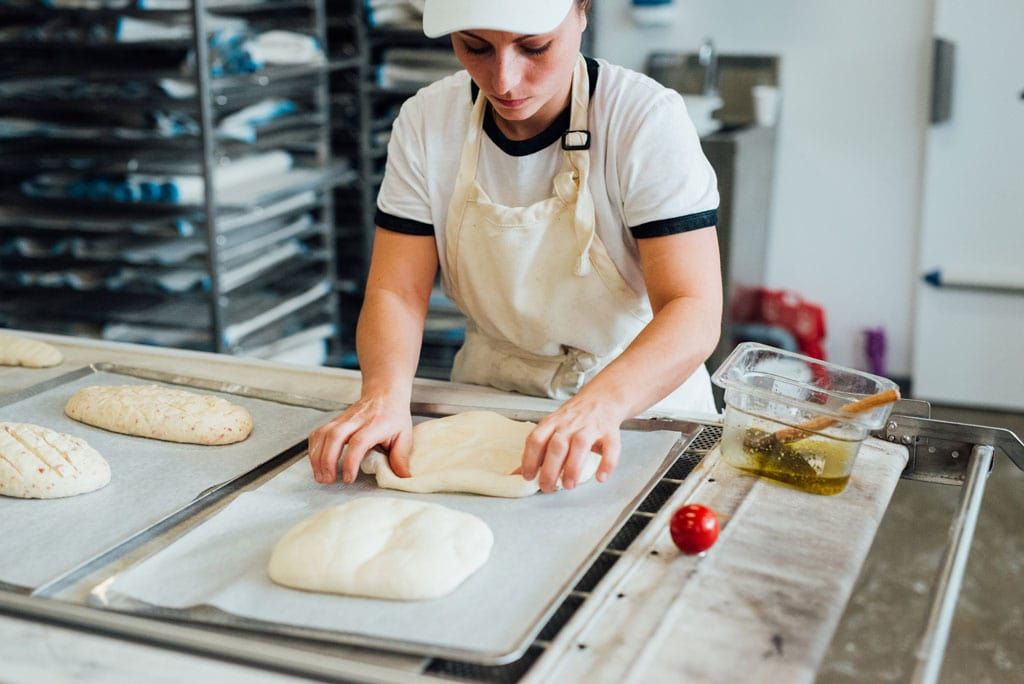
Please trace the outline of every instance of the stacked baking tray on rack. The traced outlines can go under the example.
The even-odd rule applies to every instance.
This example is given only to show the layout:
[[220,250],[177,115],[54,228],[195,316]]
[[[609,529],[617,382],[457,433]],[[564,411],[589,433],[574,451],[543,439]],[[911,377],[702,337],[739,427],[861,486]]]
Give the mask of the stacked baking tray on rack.
[[0,259],[0,325],[249,355],[321,362],[334,352],[339,329],[332,187],[354,183],[355,171],[346,163],[332,163],[330,150],[325,18],[322,0],[194,0],[98,0],[50,3],[39,0],[0,0]]

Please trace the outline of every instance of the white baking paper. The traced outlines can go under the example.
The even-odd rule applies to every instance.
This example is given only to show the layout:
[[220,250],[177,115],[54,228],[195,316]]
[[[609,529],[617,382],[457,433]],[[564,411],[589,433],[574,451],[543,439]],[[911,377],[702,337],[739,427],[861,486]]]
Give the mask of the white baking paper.
[[[444,649],[474,654],[483,660],[498,659],[526,646],[548,613],[571,588],[610,529],[654,477],[679,435],[671,432],[623,432],[623,453],[618,469],[606,484],[591,482],[574,489],[513,500],[462,494],[414,494],[378,489],[372,477],[362,474],[354,485],[322,485],[315,482],[307,459],[297,463],[258,489],[240,496],[222,511],[152,557],[117,577],[93,595],[104,604],[127,598],[164,608],[215,607],[234,615],[270,623],[330,631],[333,639],[427,654]],[[476,515],[493,529],[494,547],[487,563],[450,595],[429,601],[403,602],[310,593],[274,585],[265,574],[274,543],[295,524],[321,510],[361,496],[407,497],[436,503]]]

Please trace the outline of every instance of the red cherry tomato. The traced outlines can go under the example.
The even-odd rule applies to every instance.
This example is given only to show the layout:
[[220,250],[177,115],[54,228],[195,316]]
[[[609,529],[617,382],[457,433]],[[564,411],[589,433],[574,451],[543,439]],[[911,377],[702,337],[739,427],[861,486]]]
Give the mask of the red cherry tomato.
[[670,533],[675,545],[685,554],[697,554],[705,551],[713,545],[717,539],[719,531],[719,521],[714,511],[704,505],[696,504],[691,504],[680,507],[673,515],[670,524]]

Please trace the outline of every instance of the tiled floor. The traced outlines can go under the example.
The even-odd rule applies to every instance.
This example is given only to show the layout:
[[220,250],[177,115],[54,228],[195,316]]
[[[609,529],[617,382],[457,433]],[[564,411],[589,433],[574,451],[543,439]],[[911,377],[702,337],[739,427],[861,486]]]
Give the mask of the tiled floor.
[[[914,669],[914,652],[929,605],[929,596],[961,488],[901,480],[820,672],[818,684],[840,684],[908,681]],[[1018,470],[998,451],[994,470],[990,476],[940,680],[944,684],[1024,683],[1024,473]],[[1024,415],[934,407],[933,418],[1012,429],[1024,440]]]

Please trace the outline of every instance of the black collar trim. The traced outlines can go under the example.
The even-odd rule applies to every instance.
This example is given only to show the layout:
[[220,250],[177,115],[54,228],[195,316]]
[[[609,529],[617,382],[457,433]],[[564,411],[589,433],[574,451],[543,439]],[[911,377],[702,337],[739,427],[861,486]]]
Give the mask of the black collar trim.
[[[549,127],[535,136],[524,140],[511,140],[501,132],[496,123],[490,105],[485,111],[483,127],[485,133],[502,151],[511,156],[521,157],[536,153],[559,141],[564,133],[569,129],[571,118],[571,107],[566,107]],[[597,61],[588,57],[586,61],[588,75],[590,95],[592,99],[597,87],[599,65]],[[479,89],[475,83],[471,81],[471,101],[475,102]]]

